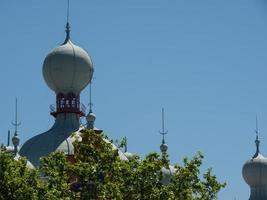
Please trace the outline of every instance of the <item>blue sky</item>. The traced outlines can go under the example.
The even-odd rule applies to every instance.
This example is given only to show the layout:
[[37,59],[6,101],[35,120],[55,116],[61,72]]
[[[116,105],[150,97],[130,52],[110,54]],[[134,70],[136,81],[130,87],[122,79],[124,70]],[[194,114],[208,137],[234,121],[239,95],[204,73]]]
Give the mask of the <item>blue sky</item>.
[[[127,136],[129,141],[128,150],[143,155],[154,150],[158,152],[161,138],[158,132],[161,128],[161,107],[165,108],[166,128],[169,132],[166,138],[169,148],[170,159],[174,163],[181,163],[182,156],[192,157],[199,149],[205,156],[203,170],[211,166],[219,179],[228,183],[227,187],[220,192],[219,199],[224,200],[235,199],[249,199],[249,187],[244,183],[241,173],[243,163],[255,153],[255,116],[258,116],[262,152],[267,154],[267,17],[267,4],[265,0],[145,0],[116,0],[112,1],[96,0],[82,0],[80,1],[71,1],[70,20],[72,29],[71,36],[73,42],[87,50],[92,58],[95,69],[95,77],[93,85],[93,109],[97,116],[97,127],[104,129],[108,136],[115,139]],[[30,0],[26,1],[4,0],[0,2],[0,82],[2,90],[2,97],[0,103],[0,142],[6,143],[8,129],[14,130],[10,123],[14,118],[15,97],[19,99],[19,118],[22,123],[19,129],[22,142],[33,136],[49,129],[53,123],[53,117],[49,115],[49,105],[55,103],[55,96],[46,85],[42,77],[42,63],[48,52],[63,41],[65,37],[64,28],[66,20],[66,0],[56,1],[52,0],[40,1]],[[89,88],[87,87],[81,94],[82,103],[87,104],[89,100]]]

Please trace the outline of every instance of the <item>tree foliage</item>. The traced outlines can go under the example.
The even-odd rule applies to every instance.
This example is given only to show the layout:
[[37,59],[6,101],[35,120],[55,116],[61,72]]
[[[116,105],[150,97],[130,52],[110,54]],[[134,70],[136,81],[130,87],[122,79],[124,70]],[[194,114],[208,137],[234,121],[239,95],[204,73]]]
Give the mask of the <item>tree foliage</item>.
[[37,169],[27,169],[25,157],[14,161],[13,156],[3,150],[0,151],[0,200],[5,199],[60,199],[64,200],[71,199],[111,199],[122,200],[126,199],[137,200],[160,200],[164,199],[168,200],[215,200],[219,191],[226,185],[220,183],[209,168],[203,175],[200,172],[203,156],[199,153],[190,160],[186,158],[183,161],[183,165],[175,165],[176,170],[168,184],[162,184],[163,168],[169,170],[169,162],[167,158],[162,158],[158,153],[150,153],[143,159],[135,155],[127,160],[120,159],[118,151],[103,134],[96,133],[92,130],[84,129],[75,141],[74,146],[75,154],[72,158],[72,162],[69,162],[68,157],[62,152],[55,152],[48,156],[41,159],[41,166]]

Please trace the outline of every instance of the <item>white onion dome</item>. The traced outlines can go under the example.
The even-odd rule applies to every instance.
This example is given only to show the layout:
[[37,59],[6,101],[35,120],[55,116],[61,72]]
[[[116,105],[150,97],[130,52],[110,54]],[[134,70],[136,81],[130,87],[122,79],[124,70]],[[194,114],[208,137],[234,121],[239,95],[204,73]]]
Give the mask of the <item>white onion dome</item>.
[[259,149],[259,144],[260,142],[257,136],[257,138],[255,141],[257,149],[255,155],[249,160],[245,163],[243,167],[242,172],[243,177],[246,182],[251,188],[260,187],[266,187],[267,183],[267,158],[260,154]]
[[51,89],[56,93],[63,93],[65,94],[70,93],[79,94],[90,82],[92,78],[93,74],[93,65],[91,59],[85,50],[78,46],[72,43],[69,36],[70,30],[69,24],[67,22],[66,31],[67,35],[64,43],[58,47],[54,48],[46,57],[43,64],[43,76],[46,82],[50,89]]
[[253,158],[249,160],[244,164],[242,172],[244,180],[245,180],[247,184],[251,187],[255,187],[267,184],[267,158],[260,154],[258,154],[257,157]]

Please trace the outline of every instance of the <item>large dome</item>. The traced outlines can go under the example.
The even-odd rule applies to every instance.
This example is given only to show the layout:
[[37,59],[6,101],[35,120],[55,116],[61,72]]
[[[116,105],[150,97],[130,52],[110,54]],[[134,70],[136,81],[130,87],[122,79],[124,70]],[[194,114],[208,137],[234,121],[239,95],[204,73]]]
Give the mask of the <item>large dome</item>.
[[61,93],[65,94],[70,93],[79,94],[90,82],[92,78],[93,72],[93,67],[92,62],[87,52],[78,46],[74,45],[68,38],[62,45],[52,50],[52,52],[47,55],[44,61],[43,66],[43,76],[48,86],[56,93]]

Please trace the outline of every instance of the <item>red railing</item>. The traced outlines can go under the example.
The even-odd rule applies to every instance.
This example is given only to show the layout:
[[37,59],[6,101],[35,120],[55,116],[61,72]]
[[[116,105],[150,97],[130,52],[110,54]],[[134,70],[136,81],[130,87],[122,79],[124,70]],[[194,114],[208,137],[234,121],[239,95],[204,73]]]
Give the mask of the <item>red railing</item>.
[[55,117],[60,113],[76,113],[82,115],[80,116],[85,116],[86,108],[83,104],[81,104],[79,100],[79,96],[72,93],[65,95],[61,93],[60,92],[57,96],[56,105],[50,105],[50,113]]

